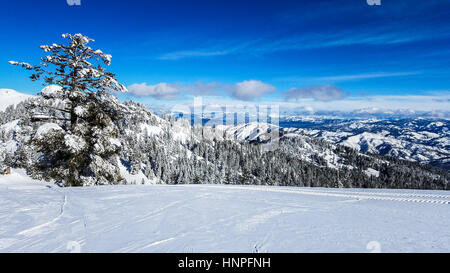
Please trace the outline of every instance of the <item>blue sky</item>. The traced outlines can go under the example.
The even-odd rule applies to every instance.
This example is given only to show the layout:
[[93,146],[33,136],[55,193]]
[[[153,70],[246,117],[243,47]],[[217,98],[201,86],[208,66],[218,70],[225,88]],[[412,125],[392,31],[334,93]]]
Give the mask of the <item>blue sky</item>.
[[69,6],[65,0],[33,1],[18,0],[2,3],[0,31],[0,88],[9,88],[28,93],[37,93],[41,87],[40,83],[33,83],[28,80],[29,73],[8,64],[9,59],[37,63],[43,54],[38,45],[64,42],[61,33],[82,33],[97,40],[91,45],[113,55],[112,64],[108,70],[117,74],[118,79],[129,88],[130,94],[120,96],[152,104],[161,104],[187,102],[195,95],[202,95],[216,101],[287,102],[326,108],[332,105],[337,108],[354,99],[369,107],[374,98],[404,98],[398,105],[404,105],[405,98],[418,99],[411,107],[416,107],[425,98],[434,103],[428,107],[449,108],[450,75],[450,1],[381,0],[381,6],[369,6],[365,0],[327,1],[243,1],[211,1],[105,1],[81,0],[81,6]]

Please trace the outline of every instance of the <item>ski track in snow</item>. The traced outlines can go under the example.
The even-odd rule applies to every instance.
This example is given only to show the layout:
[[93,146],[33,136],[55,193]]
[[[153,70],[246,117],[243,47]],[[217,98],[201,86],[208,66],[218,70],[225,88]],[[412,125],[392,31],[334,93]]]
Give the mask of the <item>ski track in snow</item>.
[[449,208],[450,193],[438,191],[309,188],[224,185],[186,185],[108,186],[81,188],[59,188],[37,181],[5,181],[0,178],[0,252],[69,252],[68,242],[78,241],[82,252],[310,252],[367,252],[366,244],[371,241],[379,241],[384,252],[450,252],[450,212]]
[[67,197],[64,193],[63,198],[63,200],[61,205],[59,214],[54,218],[50,221],[47,222],[22,231],[17,234],[18,235],[23,235],[30,236],[35,235],[40,233],[40,229],[47,227],[51,225],[57,221],[63,216],[64,212],[64,207],[66,206],[67,202]]
[[[404,193],[396,193],[376,192],[362,192],[348,191],[344,189],[342,190],[347,194],[355,194],[374,195],[402,197],[417,197],[436,198],[449,199],[450,195],[442,195],[428,194],[424,194]],[[332,193],[334,191],[329,191],[321,190],[321,192],[330,192]]]
[[[353,192],[338,193],[321,189],[322,190],[304,190],[300,188],[298,189],[286,189],[274,188],[272,189],[264,187],[259,188],[253,187],[245,187],[223,186],[215,186],[215,185],[211,187],[228,189],[247,190],[257,191],[276,192],[297,194],[312,195],[322,196],[339,197],[359,199],[378,200],[383,200],[403,202],[433,203],[436,204],[450,204],[449,200],[426,199],[410,198],[413,197],[420,197],[443,198],[450,198],[446,195],[442,195],[412,194],[401,194],[379,193]],[[405,198],[399,198],[394,196],[402,196]],[[383,196],[374,196],[376,195],[385,195]]]

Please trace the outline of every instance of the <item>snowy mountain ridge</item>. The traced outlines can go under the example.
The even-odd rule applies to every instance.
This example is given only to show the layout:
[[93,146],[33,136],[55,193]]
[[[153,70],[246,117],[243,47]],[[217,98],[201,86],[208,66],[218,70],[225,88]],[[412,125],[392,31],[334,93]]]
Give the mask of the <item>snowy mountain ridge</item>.
[[448,129],[450,126],[450,121],[445,119],[414,118],[412,119],[397,119],[387,120],[383,119],[353,120],[335,123],[321,124],[316,126],[312,125],[308,128],[288,129],[294,131],[307,135],[324,139],[336,144],[344,145],[361,151],[375,154],[386,155],[407,160],[448,168],[450,160],[450,133]]
[[289,135],[294,134],[323,139],[335,145],[343,145],[365,153],[384,155],[416,162],[448,168],[450,163],[450,121],[445,119],[433,119],[423,118],[386,120],[382,119],[353,120],[343,119],[329,119],[306,117],[298,117],[280,121],[280,126],[278,126],[255,122],[230,126],[216,126],[239,139],[251,142],[264,142],[267,138],[267,130],[279,130],[281,134]]
[[26,94],[16,91],[12,89],[0,89],[0,111],[4,111],[7,107],[11,105],[15,105],[30,98],[34,97],[34,96]]

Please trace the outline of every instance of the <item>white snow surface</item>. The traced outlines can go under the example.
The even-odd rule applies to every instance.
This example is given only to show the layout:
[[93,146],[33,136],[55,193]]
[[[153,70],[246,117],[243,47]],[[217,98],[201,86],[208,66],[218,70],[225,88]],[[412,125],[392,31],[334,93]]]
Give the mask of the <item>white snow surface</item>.
[[42,137],[44,136],[51,131],[56,131],[63,130],[58,124],[54,123],[46,123],[42,125],[37,129],[37,130],[35,134],[36,137]]
[[49,97],[56,97],[59,91],[60,93],[63,90],[61,86],[55,85],[51,85],[44,87],[41,91],[42,95]]
[[379,177],[379,171],[376,170],[372,168],[367,168],[369,169],[365,170],[365,174],[368,176],[372,176]]
[[12,175],[0,176],[0,252],[68,252],[78,245],[81,252],[371,252],[371,245],[378,244],[380,252],[450,252],[450,193],[443,191],[305,188],[283,187],[218,185],[145,185],[97,186],[82,188],[59,188],[53,184],[32,180],[21,171],[13,169]]
[[159,135],[163,134],[163,131],[161,127],[147,124],[141,122],[140,127],[143,132],[146,132],[147,136]]
[[137,174],[131,174],[127,169],[120,161],[118,158],[118,163],[120,174],[127,182],[127,183],[134,184],[154,184],[159,182],[158,179],[154,178],[155,179],[150,179],[144,175],[140,169]]
[[34,97],[31,95],[26,94],[10,89],[0,89],[0,111],[4,111],[7,107],[11,105],[15,105],[25,100]]

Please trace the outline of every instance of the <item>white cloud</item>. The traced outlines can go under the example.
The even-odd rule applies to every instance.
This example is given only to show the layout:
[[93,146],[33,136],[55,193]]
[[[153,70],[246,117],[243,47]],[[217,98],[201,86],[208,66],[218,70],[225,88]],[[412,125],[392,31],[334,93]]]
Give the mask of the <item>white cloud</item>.
[[138,83],[128,86],[128,90],[132,95],[140,97],[153,97],[159,99],[175,99],[180,91],[178,85],[174,84],[162,83],[152,85],[148,85],[145,83]]
[[205,96],[216,95],[217,91],[220,86],[217,82],[209,82],[207,83],[197,82],[193,84],[181,85],[177,83],[173,83],[171,84],[162,82],[154,85],[148,85],[145,83],[139,83],[133,84],[128,87],[129,93],[137,97],[152,97],[157,99],[170,100],[176,99],[183,95],[189,94],[198,96],[201,95]]
[[319,85],[315,86],[311,86],[303,88],[293,88],[289,90],[289,91],[285,93],[285,98],[288,100],[296,100],[310,98],[314,99],[318,101],[328,101],[340,99],[344,97],[344,91],[340,88],[335,86],[329,85]]
[[206,82],[208,83],[197,82],[193,84],[181,85],[177,83],[170,84],[168,83],[160,83],[153,85],[148,85],[145,83],[138,83],[128,86],[129,93],[137,97],[152,97],[157,99],[170,100],[177,99],[183,95],[206,96],[212,96],[219,95],[219,90],[226,91],[232,98],[247,101],[255,99],[265,95],[275,90],[275,87],[269,84],[256,80],[247,80],[231,85],[225,85],[214,82]]
[[267,84],[257,80],[245,80],[247,81],[240,82],[231,87],[231,94],[234,98],[242,100],[252,100],[258,98],[267,94],[275,90],[275,87],[269,84]]

